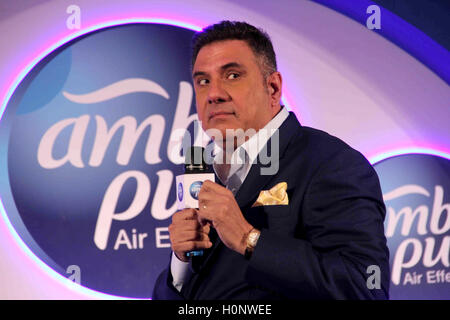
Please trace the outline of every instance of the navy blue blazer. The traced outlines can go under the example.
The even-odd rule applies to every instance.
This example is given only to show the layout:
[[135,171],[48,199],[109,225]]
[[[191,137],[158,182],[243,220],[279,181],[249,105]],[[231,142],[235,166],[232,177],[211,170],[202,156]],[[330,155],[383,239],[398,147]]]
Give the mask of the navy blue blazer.
[[[365,157],[339,139],[319,130],[301,126],[292,112],[279,129],[279,171],[273,175],[261,175],[262,161],[253,164],[246,179],[236,195],[236,199],[247,221],[262,232],[254,252],[249,261],[238,253],[229,249],[223,244],[213,228],[210,234],[213,244],[212,248],[205,250],[204,256],[194,261],[195,274],[179,293],[173,286],[170,265],[159,275],[153,290],[152,299],[205,299],[209,300],[230,299],[387,299],[390,278],[389,269],[389,254],[384,233],[385,208],[377,174]],[[252,207],[261,190],[267,190],[281,182],[286,182],[289,204]],[[375,274],[368,266],[379,266],[380,273]],[[272,138],[266,146],[266,150],[272,150]]]

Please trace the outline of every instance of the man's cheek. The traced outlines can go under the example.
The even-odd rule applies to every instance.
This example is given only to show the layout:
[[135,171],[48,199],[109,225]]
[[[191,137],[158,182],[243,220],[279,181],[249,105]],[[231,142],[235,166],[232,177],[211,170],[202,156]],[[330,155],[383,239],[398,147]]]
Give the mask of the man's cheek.
[[204,117],[206,113],[205,110],[205,108],[201,107],[201,104],[197,100],[196,106],[198,117],[198,118],[202,123],[206,123],[207,122],[205,118]]

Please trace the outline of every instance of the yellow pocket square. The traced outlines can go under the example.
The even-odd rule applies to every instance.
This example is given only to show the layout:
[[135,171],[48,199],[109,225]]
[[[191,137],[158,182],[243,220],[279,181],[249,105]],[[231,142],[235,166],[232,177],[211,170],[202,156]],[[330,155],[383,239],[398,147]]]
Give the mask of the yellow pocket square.
[[281,182],[276,185],[269,190],[262,190],[259,195],[256,201],[252,206],[253,207],[271,205],[287,205],[289,202],[287,192],[287,182]]

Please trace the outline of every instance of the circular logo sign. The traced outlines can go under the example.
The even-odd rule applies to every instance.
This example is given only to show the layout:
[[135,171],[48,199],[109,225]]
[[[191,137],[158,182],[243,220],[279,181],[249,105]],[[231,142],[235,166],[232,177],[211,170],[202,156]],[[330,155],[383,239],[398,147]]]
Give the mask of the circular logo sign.
[[183,199],[183,185],[184,184],[180,183],[178,185],[178,200],[181,202]]
[[387,211],[385,221],[385,231],[390,252],[391,281],[390,290],[390,299],[450,299],[450,271],[449,267],[450,241],[450,200],[449,196],[450,188],[450,160],[436,156],[421,154],[408,154],[387,159],[378,163],[374,166],[379,176]]
[[198,200],[198,195],[202,185],[202,181],[196,181],[191,184],[189,191],[190,191],[190,195],[196,200]]
[[67,277],[71,275],[67,270],[80,270],[80,285],[105,293],[130,297],[149,298],[151,294],[155,280],[167,263],[170,247],[168,232],[168,219],[176,210],[175,175],[182,173],[184,160],[178,138],[173,135],[178,130],[190,131],[197,125],[190,71],[190,41],[194,32],[179,27],[157,24],[129,24],[98,30],[73,40],[51,53],[36,65],[18,86],[8,103],[0,125],[2,152],[2,176],[8,178],[8,183],[2,183],[1,196],[9,219],[17,232],[32,252],[57,272]]

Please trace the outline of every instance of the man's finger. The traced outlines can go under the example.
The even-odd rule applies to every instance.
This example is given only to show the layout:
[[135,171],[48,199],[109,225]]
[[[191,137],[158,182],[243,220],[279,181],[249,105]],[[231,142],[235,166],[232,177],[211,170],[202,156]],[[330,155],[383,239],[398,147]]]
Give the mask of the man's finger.
[[193,230],[189,231],[183,231],[176,235],[175,240],[174,238],[174,243],[181,243],[189,241],[209,241],[209,235],[202,232],[192,231]]
[[229,190],[222,186],[209,180],[205,180],[202,185],[200,192],[202,192],[202,190],[206,193],[211,192],[215,192],[219,194],[226,195],[230,194],[229,193]]
[[198,221],[201,225],[211,224],[215,221],[217,216],[218,208],[217,204],[212,203],[208,202],[205,202],[198,211],[197,217]]
[[199,209],[203,207],[202,206],[207,204],[207,202],[215,202],[228,201],[234,198],[233,194],[227,189],[223,188],[220,186],[218,186],[222,188],[220,192],[216,192],[216,190],[205,188],[207,189],[203,189],[203,185],[202,188],[199,193],[198,196],[199,205]]
[[210,229],[211,226],[209,222],[202,224],[202,232],[203,232],[208,235],[209,235]]
[[198,217],[197,214],[195,220],[182,220],[177,222],[173,222],[173,223],[169,225],[169,232],[172,233],[176,233],[182,231],[192,231],[203,232],[203,230],[202,226],[198,221]]
[[172,217],[172,221],[174,222],[178,222],[184,220],[196,220],[196,216],[197,214],[196,210],[191,208],[187,208],[180,211],[175,212],[175,213]]

